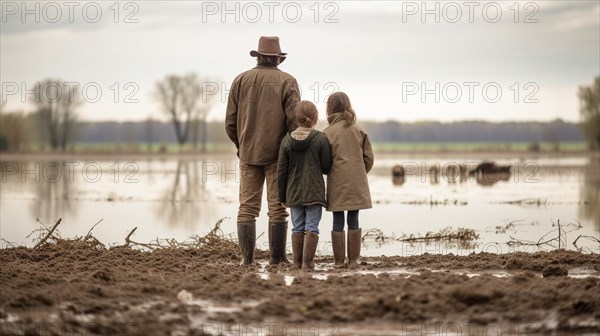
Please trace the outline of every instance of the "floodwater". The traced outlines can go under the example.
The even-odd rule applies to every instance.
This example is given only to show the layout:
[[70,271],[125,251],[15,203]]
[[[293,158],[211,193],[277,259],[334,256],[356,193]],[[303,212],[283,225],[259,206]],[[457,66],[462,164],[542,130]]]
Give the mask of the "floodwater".
[[[498,253],[546,250],[560,247],[600,253],[600,245],[591,237],[600,238],[600,157],[596,155],[568,156],[564,155],[532,156],[521,154],[443,154],[415,154],[377,155],[375,166],[369,177],[374,209],[361,211],[360,221],[365,239],[363,254],[371,256],[434,253],[464,254],[482,251]],[[2,248],[11,243],[31,246],[38,233],[27,236],[43,223],[48,227],[62,217],[58,231],[64,238],[84,235],[99,221],[92,234],[102,242],[122,244],[128,233],[138,227],[131,240],[144,243],[160,238],[174,238],[180,242],[195,234],[202,235],[210,231],[219,219],[225,218],[220,227],[224,235],[235,237],[235,220],[238,204],[239,166],[234,155],[222,154],[188,157],[173,156],[132,160],[124,156],[106,158],[72,159],[65,157],[54,159],[1,160],[0,216]],[[449,167],[459,163],[472,167],[485,159],[512,166],[512,175],[501,178],[481,179],[466,175],[460,181]],[[471,243],[429,240],[425,242],[402,242],[397,239],[425,236],[429,232],[436,233],[447,227],[472,229],[480,236]],[[319,254],[330,254],[331,213],[325,212],[320,226],[321,234]],[[266,202],[264,198],[262,212],[257,225],[258,245],[268,248]],[[405,179],[392,179],[391,169],[396,165],[403,165],[408,173]],[[438,173],[433,169],[436,165],[440,168]]]

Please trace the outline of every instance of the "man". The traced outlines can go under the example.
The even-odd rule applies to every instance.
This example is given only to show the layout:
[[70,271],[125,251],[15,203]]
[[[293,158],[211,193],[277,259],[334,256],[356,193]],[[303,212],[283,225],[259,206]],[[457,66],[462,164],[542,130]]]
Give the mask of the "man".
[[278,69],[278,65],[285,60],[287,54],[281,51],[278,37],[263,37],[259,39],[258,50],[250,51],[250,55],[257,58],[257,67],[239,74],[233,81],[229,95],[226,113],[226,132],[237,148],[240,161],[241,175],[239,197],[240,205],[237,218],[238,239],[242,258],[241,265],[253,264],[256,241],[256,217],[260,214],[263,185],[266,178],[268,207],[270,264],[286,263],[287,211],[280,205],[277,184],[277,163],[280,142],[286,133],[295,129],[294,108],[300,100],[298,85],[294,77]]

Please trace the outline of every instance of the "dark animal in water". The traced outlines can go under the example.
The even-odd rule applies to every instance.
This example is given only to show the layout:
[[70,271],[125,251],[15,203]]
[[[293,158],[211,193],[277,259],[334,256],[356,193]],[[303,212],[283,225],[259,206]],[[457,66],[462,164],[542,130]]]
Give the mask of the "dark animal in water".
[[499,165],[494,162],[483,162],[478,165],[477,165],[475,169],[471,170],[469,174],[471,175],[480,174],[491,174],[506,173],[510,173],[510,169],[513,168],[509,165]]
[[495,184],[500,181],[508,181],[510,177],[511,173],[511,165],[499,165],[494,162],[482,162],[474,169],[469,172],[469,176],[475,176],[477,183],[484,186],[490,186]]
[[400,165],[397,165],[392,168],[392,176],[395,177],[403,177],[405,176],[405,172],[404,168]]

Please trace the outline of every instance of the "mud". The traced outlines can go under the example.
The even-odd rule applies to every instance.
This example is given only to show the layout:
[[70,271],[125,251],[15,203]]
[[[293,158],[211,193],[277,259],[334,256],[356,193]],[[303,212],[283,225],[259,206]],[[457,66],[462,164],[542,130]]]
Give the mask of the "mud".
[[506,254],[502,255],[483,253],[464,256],[423,254],[419,256],[363,258],[359,270],[332,270],[330,258],[317,259],[317,270],[310,273],[291,269],[288,265],[268,266],[266,252],[258,252],[258,265],[251,267],[238,266],[238,255],[235,243],[212,238],[200,248],[168,248],[147,252],[127,247],[107,249],[88,243],[64,240],[46,244],[36,250],[22,247],[0,250],[0,319],[2,335],[216,335],[287,334],[318,335],[377,334],[456,334],[461,335],[514,334],[594,334],[600,331],[600,255],[569,251]]

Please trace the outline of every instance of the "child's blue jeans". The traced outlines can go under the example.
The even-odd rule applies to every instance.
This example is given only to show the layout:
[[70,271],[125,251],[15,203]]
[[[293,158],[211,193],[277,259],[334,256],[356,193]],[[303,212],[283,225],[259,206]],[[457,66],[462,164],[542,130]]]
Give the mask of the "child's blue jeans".
[[319,234],[318,226],[320,222],[322,214],[322,205],[318,204],[316,205],[291,207],[291,216],[293,227],[291,232],[298,233],[306,231],[310,231],[316,234]]

